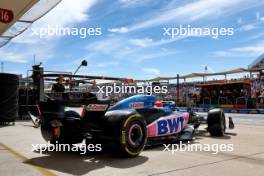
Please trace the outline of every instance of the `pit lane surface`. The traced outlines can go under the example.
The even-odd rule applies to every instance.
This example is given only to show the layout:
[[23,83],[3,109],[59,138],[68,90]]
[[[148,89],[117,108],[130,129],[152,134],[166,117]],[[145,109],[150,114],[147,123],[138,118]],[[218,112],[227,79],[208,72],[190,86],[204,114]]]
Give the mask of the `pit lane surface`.
[[163,151],[164,147],[154,147],[147,149],[137,158],[123,159],[117,158],[108,153],[104,153],[81,155],[77,152],[50,152],[45,154],[41,154],[31,151],[31,144],[45,143],[41,136],[39,129],[33,128],[31,122],[16,122],[15,126],[0,127],[0,175],[6,175],[4,176],[15,175],[91,175],[101,176],[132,175],[183,175],[188,176],[195,175],[212,176],[210,175],[219,176],[227,175],[234,176],[245,176],[249,175],[262,176],[264,172],[264,115],[232,114],[226,114],[226,117],[233,117],[237,127],[233,130],[227,130],[227,134],[223,137],[219,138],[213,138],[209,136],[204,129],[205,126],[201,126],[200,131],[196,136],[195,143],[206,144],[234,144],[234,152],[221,152],[217,154],[211,154],[211,152],[202,151],[196,152],[180,152],[172,153]]

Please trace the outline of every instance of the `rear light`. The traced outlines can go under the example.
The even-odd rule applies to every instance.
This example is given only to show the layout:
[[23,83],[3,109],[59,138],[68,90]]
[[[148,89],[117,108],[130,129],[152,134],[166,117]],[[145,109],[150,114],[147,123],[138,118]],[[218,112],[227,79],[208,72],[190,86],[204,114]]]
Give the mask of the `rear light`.
[[154,106],[159,107],[163,107],[163,103],[159,101],[158,101],[154,103]]
[[86,106],[84,105],[82,105],[82,109],[81,116],[79,117],[83,118],[85,116]]
[[40,107],[37,103],[37,109],[40,117],[42,114],[40,108]]
[[54,137],[57,138],[59,137],[59,132],[60,134],[59,129],[59,127],[55,127],[57,128],[54,128]]

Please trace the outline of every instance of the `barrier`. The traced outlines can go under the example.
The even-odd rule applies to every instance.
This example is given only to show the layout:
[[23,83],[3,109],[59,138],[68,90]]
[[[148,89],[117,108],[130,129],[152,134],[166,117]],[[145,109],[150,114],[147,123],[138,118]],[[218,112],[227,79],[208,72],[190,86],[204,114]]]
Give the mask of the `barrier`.
[[[249,114],[264,114],[264,109],[245,109],[229,108],[223,108],[224,112],[227,113],[234,113]],[[207,112],[211,109],[207,108],[192,108],[190,109],[194,112]]]

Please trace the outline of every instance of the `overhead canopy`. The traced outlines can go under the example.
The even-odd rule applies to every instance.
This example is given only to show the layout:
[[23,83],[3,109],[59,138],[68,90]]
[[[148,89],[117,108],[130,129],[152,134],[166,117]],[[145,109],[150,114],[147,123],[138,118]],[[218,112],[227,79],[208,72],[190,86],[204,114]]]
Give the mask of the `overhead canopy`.
[[[179,77],[180,79],[195,78],[199,77],[216,76],[223,75],[234,74],[246,72],[250,72],[249,71],[248,69],[240,68],[236,68],[238,69],[234,69],[222,72],[210,73],[193,73],[184,75],[180,75]],[[164,80],[173,80],[177,79],[177,76],[173,76],[175,77],[157,77],[152,79],[146,80],[135,80],[138,82],[148,82],[148,81],[150,82]]]
[[228,85],[241,84],[246,85],[244,84],[250,85],[251,82],[248,80],[244,80],[240,81],[235,81],[221,82],[208,83],[196,84],[196,86],[204,87],[213,86],[224,86]]
[[[152,82],[166,80],[164,81],[170,80],[174,77],[156,77],[151,79],[145,80],[135,80],[135,82]],[[173,79],[178,79],[176,77]]]
[[60,2],[62,0],[1,0],[0,3],[0,47],[4,46],[9,41],[13,38],[25,31],[31,24],[40,18],[48,12]]
[[188,78],[202,77],[206,74],[200,73],[189,73],[191,74],[182,75],[179,77],[183,79]]
[[257,70],[264,69],[264,54],[263,54],[260,56],[249,65],[248,68],[251,70]]
[[0,34],[4,33],[6,30],[24,14],[38,1],[36,0],[23,0],[19,1],[13,0],[1,0],[0,3],[1,12],[0,15]]
[[180,78],[191,78],[200,77],[213,76],[226,75],[231,74],[235,74],[239,73],[248,72],[248,70],[243,68],[236,68],[238,69],[234,69],[222,72],[210,73],[193,73],[185,75],[181,75]]

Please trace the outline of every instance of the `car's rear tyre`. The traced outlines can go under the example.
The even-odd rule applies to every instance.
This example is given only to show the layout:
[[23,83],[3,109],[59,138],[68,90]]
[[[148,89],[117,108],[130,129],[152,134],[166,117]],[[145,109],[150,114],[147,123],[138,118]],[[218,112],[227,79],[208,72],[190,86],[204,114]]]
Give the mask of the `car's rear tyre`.
[[77,112],[73,111],[67,111],[64,113],[64,117],[63,136],[63,142],[67,144],[73,144],[80,143],[82,142],[84,138],[82,134],[81,123],[80,119],[80,115]]
[[113,119],[118,118],[119,123],[117,123],[119,127],[112,128],[112,130],[116,130],[116,132],[111,134],[115,134],[118,136],[114,136],[116,142],[115,143],[112,147],[113,151],[122,157],[134,157],[139,155],[144,148],[147,140],[147,131],[145,119],[140,115],[136,113],[137,114],[132,114],[126,117],[122,117],[122,118],[113,116],[110,120]]
[[54,144],[57,142],[58,143],[69,144],[73,144],[82,142],[83,138],[81,132],[80,115],[77,113],[73,111],[67,111],[63,113],[65,114],[63,119],[48,119],[47,117],[43,117],[44,121],[42,122],[41,129],[41,133],[43,137],[46,141],[49,141]]
[[208,113],[207,121],[208,127],[207,129],[211,136],[223,136],[225,132],[226,128],[226,122],[224,113],[222,109],[212,109],[214,110],[210,110]]

